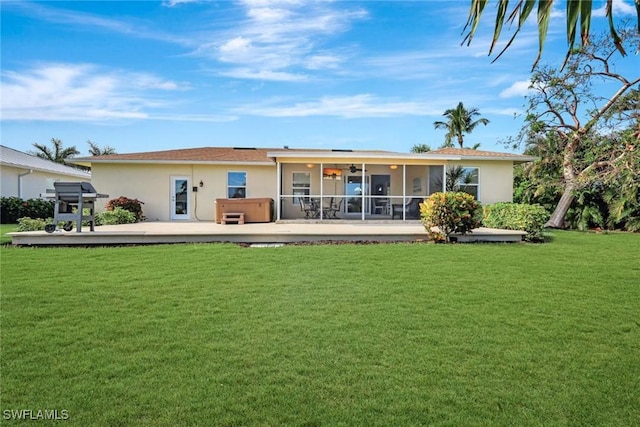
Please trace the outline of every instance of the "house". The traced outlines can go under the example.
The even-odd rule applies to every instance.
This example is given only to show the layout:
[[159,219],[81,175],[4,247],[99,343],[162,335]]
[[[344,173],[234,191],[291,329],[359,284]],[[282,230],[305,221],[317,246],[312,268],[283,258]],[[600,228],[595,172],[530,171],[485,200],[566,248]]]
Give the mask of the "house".
[[149,220],[168,221],[182,220],[211,221],[216,219],[216,203],[230,199],[272,199],[274,220],[304,218],[310,216],[309,202],[315,201],[317,208],[311,215],[319,219],[336,218],[360,220],[393,218],[408,219],[417,213],[402,209],[414,199],[420,200],[432,193],[445,190],[447,168],[459,165],[464,168],[464,179],[457,183],[484,204],[513,200],[513,164],[535,160],[531,156],[466,149],[447,148],[424,153],[403,153],[375,150],[331,150],[276,148],[219,147],[198,148],[110,155],[72,159],[75,163],[92,167],[92,183],[100,192],[109,194],[113,197],[124,196],[142,201],[145,215]]
[[91,173],[34,156],[11,148],[0,145],[0,169],[1,173],[0,192],[1,197],[19,197],[23,199],[39,198],[41,193],[54,189],[53,183],[59,181],[91,181]]

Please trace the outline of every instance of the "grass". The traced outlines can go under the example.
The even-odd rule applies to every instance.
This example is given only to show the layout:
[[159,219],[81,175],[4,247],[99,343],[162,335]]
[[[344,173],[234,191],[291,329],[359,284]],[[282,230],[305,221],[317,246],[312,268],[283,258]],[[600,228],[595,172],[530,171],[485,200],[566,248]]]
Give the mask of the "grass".
[[552,243],[540,245],[518,244],[439,245],[421,244],[294,246],[261,249],[217,244],[97,248],[0,248],[2,305],[2,409],[67,409],[67,425],[175,426],[210,425],[318,426],[325,425],[481,425],[636,425],[640,416],[640,235],[557,232]]
[[0,245],[10,244],[11,242],[11,237],[7,236],[7,233],[15,232],[17,229],[17,224],[0,224]]

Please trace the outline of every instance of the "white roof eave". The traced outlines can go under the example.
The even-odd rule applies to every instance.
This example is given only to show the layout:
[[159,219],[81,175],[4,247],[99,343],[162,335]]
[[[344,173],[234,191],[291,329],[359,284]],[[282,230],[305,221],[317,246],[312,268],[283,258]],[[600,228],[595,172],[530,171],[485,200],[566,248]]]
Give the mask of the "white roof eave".
[[387,152],[383,153],[375,152],[320,152],[298,151],[291,150],[285,152],[281,151],[273,152],[267,152],[267,156],[275,158],[306,158],[310,159],[321,158],[343,159],[347,160],[369,158],[397,160],[462,160],[461,156],[454,155],[424,154],[400,153]]
[[108,160],[104,159],[98,160],[90,160],[92,161],[83,160],[74,162],[70,161],[72,163],[84,165],[99,164],[191,164],[214,165],[244,165],[267,166],[275,166],[275,162],[271,161],[258,162],[256,161],[206,161],[198,160],[200,161],[192,160],[133,160]]

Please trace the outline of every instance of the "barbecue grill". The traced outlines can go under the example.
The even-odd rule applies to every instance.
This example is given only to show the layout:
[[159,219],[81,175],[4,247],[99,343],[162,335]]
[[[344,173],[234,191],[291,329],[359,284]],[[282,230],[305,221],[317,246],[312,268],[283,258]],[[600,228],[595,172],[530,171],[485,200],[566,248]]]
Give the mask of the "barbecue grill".
[[[70,232],[73,228],[73,222],[75,221],[77,225],[77,232],[81,232],[82,224],[83,221],[88,221],[90,226],[90,230],[94,232],[94,227],[95,221],[94,217],[95,209],[94,205],[97,198],[107,198],[108,194],[101,194],[97,192],[90,182],[54,182],[55,196],[55,202],[53,223],[45,225],[45,231],[49,233],[56,231],[59,223],[64,222],[63,229]],[[85,209],[89,211],[89,215],[83,214]]]

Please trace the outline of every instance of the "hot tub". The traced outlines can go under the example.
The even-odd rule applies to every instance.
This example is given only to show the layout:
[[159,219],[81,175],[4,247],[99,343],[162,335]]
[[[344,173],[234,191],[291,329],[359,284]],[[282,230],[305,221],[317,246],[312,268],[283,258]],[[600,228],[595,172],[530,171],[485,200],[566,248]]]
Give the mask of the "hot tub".
[[215,222],[220,223],[224,213],[245,213],[245,223],[264,223],[272,221],[273,203],[275,202],[270,198],[236,198],[226,199],[215,199]]

